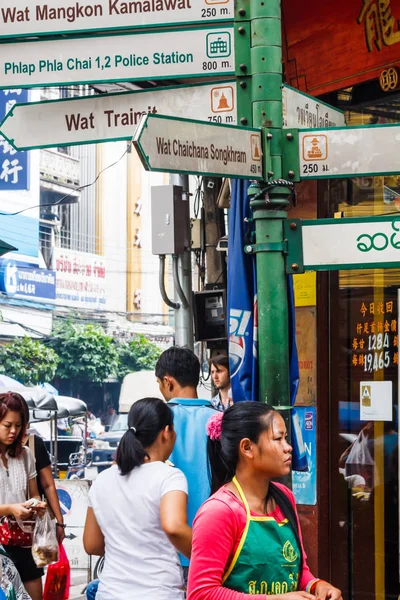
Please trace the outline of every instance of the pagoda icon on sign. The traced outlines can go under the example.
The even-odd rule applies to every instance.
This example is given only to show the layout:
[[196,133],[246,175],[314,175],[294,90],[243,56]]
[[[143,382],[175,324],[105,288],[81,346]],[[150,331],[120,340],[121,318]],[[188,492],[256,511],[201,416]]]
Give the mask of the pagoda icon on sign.
[[260,155],[259,148],[256,142],[254,145],[254,149],[253,158],[256,159],[260,159]]
[[319,141],[318,139],[314,137],[311,141],[312,148],[307,153],[309,158],[312,159],[319,159],[321,158],[323,154],[319,146]]
[[218,110],[222,110],[226,109],[230,110],[231,107],[230,107],[227,99],[224,93],[222,92],[217,109]]

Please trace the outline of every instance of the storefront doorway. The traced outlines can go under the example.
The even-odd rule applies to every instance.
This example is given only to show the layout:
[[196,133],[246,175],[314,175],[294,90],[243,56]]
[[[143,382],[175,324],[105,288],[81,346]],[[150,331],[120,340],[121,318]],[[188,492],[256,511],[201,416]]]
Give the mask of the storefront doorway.
[[[399,477],[398,420],[399,316],[398,299],[400,284],[400,269],[379,269],[340,271],[329,275],[329,311],[330,333],[329,337],[330,421],[330,550],[331,580],[343,590],[345,599],[397,600],[399,596]],[[344,217],[359,217],[398,214],[400,228],[400,177],[369,177],[331,183],[331,199],[335,198],[331,216]],[[371,393],[375,399],[371,405]]]

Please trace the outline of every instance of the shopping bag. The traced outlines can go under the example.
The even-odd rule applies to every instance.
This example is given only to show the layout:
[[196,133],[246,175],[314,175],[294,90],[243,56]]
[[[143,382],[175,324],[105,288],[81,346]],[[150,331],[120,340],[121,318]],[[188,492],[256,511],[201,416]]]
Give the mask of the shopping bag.
[[51,520],[50,516],[47,510],[46,510],[43,516],[37,515],[36,520],[32,543],[32,555],[36,565],[40,568],[51,564],[58,561],[58,545],[55,522]]
[[12,519],[14,518],[3,517],[0,521],[0,543],[5,546],[32,547],[32,538],[35,525],[35,521],[23,521]]
[[48,567],[43,596],[43,600],[68,600],[70,588],[70,566],[65,549],[61,543],[59,546],[59,561],[53,564]]

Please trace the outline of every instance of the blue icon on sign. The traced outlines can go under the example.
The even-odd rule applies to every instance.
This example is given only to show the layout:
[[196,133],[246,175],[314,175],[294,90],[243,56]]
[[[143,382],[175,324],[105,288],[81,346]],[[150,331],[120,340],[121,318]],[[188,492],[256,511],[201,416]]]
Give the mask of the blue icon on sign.
[[0,290],[7,295],[10,296],[14,295],[18,290],[19,279],[18,276],[18,270],[16,262],[12,260],[6,260],[1,263],[0,270]]
[[66,490],[59,488],[57,488],[57,492],[59,499],[61,509],[63,516],[67,514],[71,511],[72,503],[72,499],[70,495]]

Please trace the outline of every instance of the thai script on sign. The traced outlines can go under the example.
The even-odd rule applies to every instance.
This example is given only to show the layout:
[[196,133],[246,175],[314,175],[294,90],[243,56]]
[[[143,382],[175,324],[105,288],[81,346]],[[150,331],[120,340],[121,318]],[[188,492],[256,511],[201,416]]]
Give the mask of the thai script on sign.
[[390,245],[396,250],[400,250],[400,239],[396,241],[396,236],[400,229],[400,221],[393,221],[391,225],[392,229],[394,232],[390,237],[382,232],[378,232],[372,235],[366,234],[361,234],[357,239],[357,249],[362,252],[368,252],[372,250],[381,251],[385,250]]
[[333,127],[338,124],[329,119],[329,113],[327,112],[320,111],[320,106],[317,102],[313,108],[307,103],[304,108],[299,106],[296,107],[297,118],[298,124],[301,127],[316,128]]
[[[67,256],[62,255],[56,259],[56,271],[61,272],[70,273],[74,275],[79,275],[87,277],[92,277],[105,278],[106,274],[106,270],[105,265],[101,262],[98,264],[85,263],[82,259],[75,257],[72,260]],[[59,279],[58,278],[57,283],[58,285]]]
[[373,44],[379,52],[383,46],[390,46],[400,42],[400,21],[393,16],[390,4],[390,0],[363,0],[363,5],[357,20],[358,24],[364,24],[366,43],[369,52],[373,51]]

